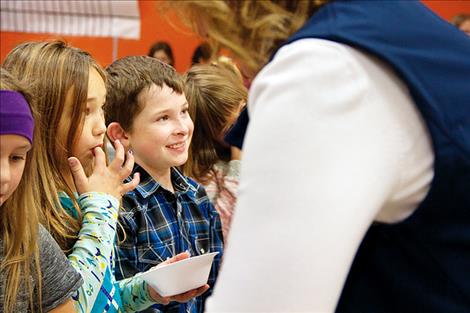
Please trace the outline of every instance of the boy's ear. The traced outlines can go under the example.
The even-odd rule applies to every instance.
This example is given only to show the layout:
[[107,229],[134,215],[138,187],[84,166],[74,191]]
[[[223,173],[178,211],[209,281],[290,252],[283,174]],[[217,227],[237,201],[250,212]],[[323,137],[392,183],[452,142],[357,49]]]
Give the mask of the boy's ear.
[[117,139],[119,139],[119,140],[126,150],[130,146],[129,139],[126,133],[119,123],[115,122],[113,122],[108,125],[107,130],[107,134],[109,139],[113,142]]

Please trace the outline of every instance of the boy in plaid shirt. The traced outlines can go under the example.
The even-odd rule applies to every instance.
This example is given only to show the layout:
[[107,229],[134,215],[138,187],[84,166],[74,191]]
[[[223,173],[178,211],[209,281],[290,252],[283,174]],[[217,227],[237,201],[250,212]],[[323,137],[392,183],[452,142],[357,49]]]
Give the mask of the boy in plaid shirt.
[[[219,215],[209,200],[204,189],[198,183],[182,174],[177,167],[182,165],[188,160],[188,151],[194,127],[193,123],[188,113],[188,105],[183,90],[183,81],[173,68],[151,57],[134,56],[121,59],[110,65],[106,70],[109,75],[107,85],[107,96],[105,110],[108,137],[113,141],[119,139],[126,149],[131,149],[135,158],[135,165],[129,180],[135,172],[140,173],[140,182],[136,189],[123,195],[120,219],[125,236],[121,232],[119,239],[126,239],[117,246],[116,279],[129,277],[146,270],[181,252],[188,251],[191,256],[199,255],[209,252],[219,252],[214,261],[208,283],[213,288],[216,279],[223,250],[223,239]],[[212,290],[185,303],[173,302],[165,306],[157,305],[144,312],[203,312],[205,299]]]

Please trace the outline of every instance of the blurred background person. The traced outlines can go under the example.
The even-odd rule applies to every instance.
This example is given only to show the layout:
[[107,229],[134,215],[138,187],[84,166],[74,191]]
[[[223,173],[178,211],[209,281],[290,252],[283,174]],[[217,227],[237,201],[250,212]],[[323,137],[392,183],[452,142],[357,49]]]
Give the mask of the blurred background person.
[[470,36],[470,14],[466,13],[462,14],[459,14],[453,17],[453,18],[451,21],[452,25],[453,24],[468,35]]
[[152,45],[149,51],[148,56],[153,57],[161,61],[174,67],[175,60],[174,57],[172,49],[169,43],[165,41],[158,41]]
[[211,47],[208,42],[204,42],[202,43],[196,47],[192,56],[192,60],[191,61],[192,65],[197,64],[205,64],[210,62],[211,61],[213,52]]

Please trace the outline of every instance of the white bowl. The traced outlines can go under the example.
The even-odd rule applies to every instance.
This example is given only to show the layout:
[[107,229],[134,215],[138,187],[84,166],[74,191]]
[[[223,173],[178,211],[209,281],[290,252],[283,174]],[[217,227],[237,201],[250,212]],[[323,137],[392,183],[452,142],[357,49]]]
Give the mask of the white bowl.
[[206,284],[209,276],[214,257],[220,252],[214,252],[188,258],[177,262],[157,266],[145,272],[136,275],[144,280],[162,296],[164,297],[171,296],[183,293],[193,289],[198,288]]

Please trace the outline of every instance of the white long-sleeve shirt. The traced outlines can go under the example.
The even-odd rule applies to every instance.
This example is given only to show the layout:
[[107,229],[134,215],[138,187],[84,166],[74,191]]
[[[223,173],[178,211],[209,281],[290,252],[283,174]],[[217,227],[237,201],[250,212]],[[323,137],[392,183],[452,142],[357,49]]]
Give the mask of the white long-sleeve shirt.
[[248,102],[250,122],[245,140],[238,200],[227,249],[214,293],[207,303],[207,312],[333,312],[357,249],[372,221],[391,223],[400,221],[411,215],[427,193],[433,176],[434,156],[427,129],[410,96],[407,88],[390,68],[371,56],[342,44],[319,39],[302,39],[281,48],[273,60],[259,73],[251,88]]

